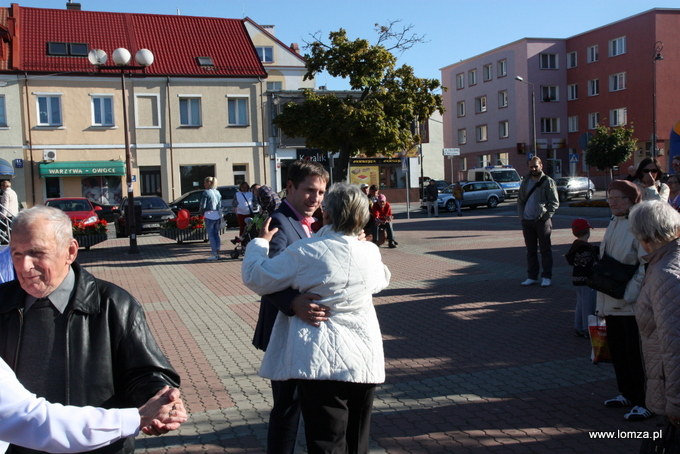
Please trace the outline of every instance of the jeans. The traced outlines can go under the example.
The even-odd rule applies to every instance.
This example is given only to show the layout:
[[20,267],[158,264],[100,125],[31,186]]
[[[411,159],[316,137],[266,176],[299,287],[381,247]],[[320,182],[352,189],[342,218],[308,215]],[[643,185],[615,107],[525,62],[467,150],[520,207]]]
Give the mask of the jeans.
[[589,331],[588,320],[588,315],[595,315],[596,305],[596,301],[597,291],[587,286],[576,286],[576,303],[574,321],[574,326],[576,330],[582,333],[586,333]]
[[213,256],[214,255],[219,255],[220,248],[221,244],[219,228],[221,221],[220,219],[215,220],[205,219],[204,218],[206,229],[210,243]]
[[541,258],[541,262],[543,270],[541,276],[548,279],[552,279],[552,272],[553,260],[551,246],[551,240],[552,224],[551,219],[543,220],[531,220],[523,219],[521,224],[527,252],[527,270],[528,278],[537,281],[540,269],[538,258],[538,252],[540,247]]

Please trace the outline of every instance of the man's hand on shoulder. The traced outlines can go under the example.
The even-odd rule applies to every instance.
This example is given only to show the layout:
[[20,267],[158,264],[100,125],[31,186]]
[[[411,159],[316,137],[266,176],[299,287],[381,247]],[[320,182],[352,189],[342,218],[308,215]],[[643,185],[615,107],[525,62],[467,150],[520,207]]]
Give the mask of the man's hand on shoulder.
[[306,293],[298,295],[294,298],[291,304],[291,308],[297,317],[309,324],[316,327],[320,326],[320,322],[327,321],[330,315],[330,308],[326,306],[315,303],[315,301],[322,299],[320,295],[312,293]]

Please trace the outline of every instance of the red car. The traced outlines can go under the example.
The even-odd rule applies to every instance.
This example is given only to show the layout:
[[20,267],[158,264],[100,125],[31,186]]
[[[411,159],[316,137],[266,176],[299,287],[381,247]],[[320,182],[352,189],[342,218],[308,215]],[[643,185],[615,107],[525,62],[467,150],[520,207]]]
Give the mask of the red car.
[[86,226],[96,223],[99,219],[96,212],[102,210],[102,208],[93,206],[89,199],[85,198],[53,198],[46,201],[44,205],[60,209],[66,213],[70,217],[72,221],[76,220],[81,222]]

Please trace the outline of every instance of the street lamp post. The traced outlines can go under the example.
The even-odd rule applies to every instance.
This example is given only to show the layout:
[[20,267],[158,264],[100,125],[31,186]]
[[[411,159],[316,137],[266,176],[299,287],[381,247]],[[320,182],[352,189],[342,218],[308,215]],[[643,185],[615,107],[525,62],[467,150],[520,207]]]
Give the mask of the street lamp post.
[[654,159],[657,154],[657,123],[656,116],[657,112],[656,103],[656,62],[664,59],[660,51],[663,49],[663,44],[661,41],[657,41],[654,46],[653,59],[653,125],[652,144],[651,151],[651,155]]
[[145,71],[147,67],[153,63],[154,59],[153,53],[147,49],[141,49],[135,55],[135,61],[137,65],[129,65],[131,58],[130,52],[124,48],[117,48],[111,55],[116,67],[104,67],[107,60],[106,52],[99,49],[94,49],[89,52],[88,57],[90,63],[97,67],[99,71],[106,70],[113,70],[120,71],[121,76],[122,96],[123,120],[125,144],[126,168],[126,176],[128,197],[127,202],[128,214],[126,223],[129,234],[129,254],[138,254],[136,231],[136,223],[134,205],[134,198],[132,174],[132,159],[130,142],[128,112],[127,107],[127,95],[125,77],[125,72],[128,71],[140,70]]
[[516,76],[515,79],[520,82],[529,85],[531,88],[531,103],[532,125],[532,138],[533,144],[531,149],[535,157],[537,155],[536,150],[537,139],[536,138],[536,122],[535,101],[534,84],[530,82],[526,81],[520,76]]

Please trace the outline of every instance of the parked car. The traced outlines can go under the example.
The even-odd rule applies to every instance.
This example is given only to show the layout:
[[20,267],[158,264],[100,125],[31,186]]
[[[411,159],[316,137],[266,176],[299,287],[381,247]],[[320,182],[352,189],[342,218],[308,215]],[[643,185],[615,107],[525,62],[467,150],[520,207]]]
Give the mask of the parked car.
[[[482,182],[461,182],[463,193],[462,207],[466,207],[475,208],[481,205],[486,205],[490,208],[494,208],[501,202],[505,201],[505,192],[501,186],[495,181],[484,181]],[[437,202],[440,208],[444,208],[451,213],[456,210],[455,202],[453,194],[453,189],[454,185],[450,185],[439,194]],[[427,209],[426,201],[423,199],[421,203],[421,208]]]
[[[90,200],[90,203],[94,206],[96,211],[99,218],[105,220],[109,223],[114,223],[115,217],[114,210],[118,208],[118,205],[113,205],[103,204]],[[97,210],[98,206],[101,209]]]
[[575,197],[584,197],[589,200],[591,199],[595,191],[595,186],[593,182],[586,177],[564,177],[555,179],[560,202],[561,201],[566,201]]
[[[134,206],[141,206],[141,229],[142,233],[155,233],[159,232],[162,224],[168,220],[176,217],[175,213],[171,210],[164,200],[156,196],[138,196],[134,198]],[[119,206],[114,212],[115,216],[115,221],[116,238],[128,237],[126,215],[127,197],[125,197]]]
[[[232,205],[233,200],[235,195],[238,190],[238,186],[234,185],[218,186],[216,189],[220,192],[221,196],[222,213],[228,227],[234,227],[238,226],[237,218]],[[187,209],[193,217],[199,214],[199,204],[201,197],[205,190],[203,189],[198,189],[186,193],[182,195],[174,201],[169,204],[170,208],[176,213],[183,209]]]
[[97,214],[102,208],[94,206],[88,198],[53,198],[46,200],[45,205],[48,206],[60,209],[66,213],[72,221],[76,220],[81,222],[85,225],[90,225],[96,223],[99,219]]

